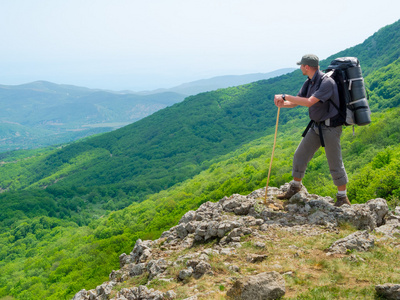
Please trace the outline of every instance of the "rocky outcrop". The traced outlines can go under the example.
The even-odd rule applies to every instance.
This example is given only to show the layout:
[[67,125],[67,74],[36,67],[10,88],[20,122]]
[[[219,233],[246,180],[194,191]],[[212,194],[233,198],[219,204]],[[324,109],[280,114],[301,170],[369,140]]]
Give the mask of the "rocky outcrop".
[[[189,211],[180,220],[178,224],[162,234],[160,238],[154,241],[138,239],[132,251],[128,254],[123,253],[120,257],[120,269],[112,271],[107,282],[90,291],[83,290],[75,295],[74,300],[110,299],[118,300],[131,299],[172,299],[177,295],[172,291],[163,292],[148,289],[145,285],[117,290],[115,287],[133,277],[144,276],[150,282],[154,279],[177,282],[184,284],[191,280],[197,280],[205,276],[212,276],[215,271],[210,263],[210,256],[235,255],[237,248],[242,246],[242,239],[246,236],[254,237],[256,248],[265,249],[261,236],[275,228],[311,236],[338,230],[339,226],[344,223],[350,224],[360,231],[332,244],[327,254],[342,254],[351,251],[366,251],[374,246],[375,238],[369,233],[373,230],[383,233],[384,238],[391,238],[398,233],[400,226],[400,217],[392,214],[389,210],[386,201],[380,198],[373,199],[364,204],[344,205],[340,207],[333,206],[333,198],[309,194],[305,188],[287,201],[283,202],[276,200],[275,195],[288,188],[288,184],[279,188],[269,188],[267,206],[263,202],[265,189],[259,189],[246,196],[235,194],[229,197],[225,197],[218,202],[206,202],[195,211]],[[239,278],[228,292],[235,299],[274,299],[266,295],[281,295],[285,293],[284,281],[277,272]],[[209,241],[215,241],[212,248],[200,250],[197,252],[172,258],[173,254]],[[256,264],[267,258],[268,254],[259,254],[246,257],[247,263]],[[226,268],[234,272],[239,272],[240,266],[230,265]],[[173,268],[176,273],[167,272]]]

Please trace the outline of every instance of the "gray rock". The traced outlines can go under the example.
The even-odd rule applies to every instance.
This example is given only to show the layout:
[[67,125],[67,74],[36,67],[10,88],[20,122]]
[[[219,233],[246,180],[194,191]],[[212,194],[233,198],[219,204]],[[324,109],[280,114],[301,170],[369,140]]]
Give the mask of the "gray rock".
[[191,234],[189,233],[194,233],[196,229],[199,222],[195,221],[191,221],[187,223],[186,224],[185,228],[188,233]]
[[385,235],[384,239],[389,238],[393,239],[400,236],[400,216],[389,214],[386,219],[386,224],[383,225],[375,229],[376,232],[382,233]]
[[237,194],[235,194],[228,198],[223,198],[220,202],[224,211],[229,212],[233,212],[238,215],[247,215],[249,212],[250,208],[252,208],[256,202],[255,199],[250,198]]
[[126,270],[126,268],[122,268],[124,269],[117,270],[113,270],[109,275],[110,282],[111,281],[121,282],[125,280],[130,276],[129,275]]
[[200,222],[197,227],[195,231],[195,234],[194,239],[197,241],[203,241],[207,233],[208,225],[208,223],[206,222]]
[[243,230],[240,228],[236,228],[234,229],[229,233],[227,237],[231,239],[236,238],[234,237],[238,237],[240,239],[241,236],[243,236]]
[[193,269],[194,268],[190,267],[189,268],[181,270],[179,273],[178,278],[179,279],[183,281],[184,280],[191,277],[193,274]]
[[189,235],[187,236],[186,236],[184,240],[183,240],[181,244],[181,248],[185,249],[190,248],[194,245],[195,240],[193,235]]
[[146,268],[149,274],[149,280],[151,280],[158,275],[164,272],[166,269],[168,265],[166,261],[164,259],[160,259],[158,260],[152,260],[148,263]]
[[110,300],[139,300],[137,299],[144,300],[155,300],[170,299],[174,299],[172,298],[166,298],[166,294],[162,293],[161,291],[157,291],[153,289],[149,289],[145,286],[138,286],[140,287],[128,288],[124,288],[120,290],[117,294],[118,295]]
[[151,249],[153,242],[154,241],[148,241],[150,240],[143,241],[140,239],[138,239],[135,244],[134,248],[130,254],[131,258],[132,261],[136,263],[143,262],[147,261],[151,256]]
[[108,281],[110,282],[106,282],[101,285],[96,287],[97,299],[106,300],[108,300],[113,288],[116,284],[116,282],[114,281]]
[[170,290],[171,291],[167,291],[164,295],[164,298],[167,299],[174,299],[178,296],[177,295],[174,291]]
[[373,237],[369,235],[368,231],[358,231],[348,236],[333,243],[328,250],[329,253],[346,254],[350,250],[367,251],[374,246],[374,241]]
[[245,259],[250,263],[258,263],[263,261],[268,258],[268,255],[262,255],[252,254],[254,255],[250,255]]
[[218,232],[219,222],[215,221],[210,221],[208,224],[206,234],[204,238],[206,240],[210,240],[208,239],[214,238],[218,236]]
[[237,222],[233,221],[225,221],[220,224],[219,224],[217,232],[217,236],[220,238],[224,237],[226,233],[227,233],[234,229],[235,228],[239,227],[241,225]]
[[337,222],[335,218],[332,214],[329,214],[319,210],[317,210],[317,211],[310,215],[308,218],[309,223],[312,224],[326,226],[333,226],[337,224]]
[[120,265],[120,269],[121,268],[125,265],[133,262],[133,260],[131,256],[124,253],[119,256]]
[[204,261],[200,261],[196,266],[193,274],[194,278],[198,279],[202,277],[203,275],[207,274],[211,275],[212,273],[211,269],[211,265],[208,263]]
[[236,300],[259,299],[267,300],[271,299],[279,299],[285,295],[285,282],[283,278],[279,273],[275,272],[268,273],[262,273],[254,276],[250,276],[239,279],[235,282],[232,288],[227,292],[227,296],[231,298]]
[[229,270],[235,272],[239,272],[240,270],[239,266],[235,265],[229,265],[228,268]]
[[210,274],[211,272],[211,265],[203,260],[199,260],[195,259],[194,260],[190,260],[187,262],[187,266],[193,270],[193,274],[192,274],[195,279],[199,279],[200,278],[205,274]]
[[376,198],[378,199],[369,200],[365,205],[369,207],[370,213],[376,225],[377,228],[385,223],[384,219],[387,214],[388,214],[389,210],[386,200],[381,198]]
[[255,247],[263,249],[266,248],[266,247],[265,243],[261,242],[255,242],[254,245]]
[[75,294],[74,298],[71,300],[85,300],[89,298],[87,298],[88,296],[88,292],[84,289],[82,289],[82,290]]
[[236,253],[236,250],[233,248],[222,248],[220,252],[221,255],[232,255]]
[[385,199],[377,198],[377,199],[373,199],[364,204],[355,204],[351,206],[344,206],[337,209],[335,215],[339,222],[347,222],[351,224],[360,230],[367,230],[371,231],[375,229],[375,228],[385,223],[384,218],[387,214],[389,210]]
[[374,230],[375,228],[384,224],[384,220],[389,210],[386,201],[380,198],[373,199],[364,204],[345,205],[341,207],[334,207],[325,199],[319,198],[308,201],[305,208],[309,215],[308,219],[310,223],[324,225],[330,227],[336,227],[341,223],[350,223],[359,230]]
[[219,218],[222,211],[222,207],[221,207],[220,203],[206,202],[200,206],[196,212],[196,221],[210,220],[214,220]]
[[187,229],[186,228],[186,224],[182,223],[174,227],[175,230],[177,234],[180,239],[184,239],[188,234],[189,233]]
[[195,220],[196,216],[196,212],[194,211],[188,211],[181,219],[179,222],[179,224],[186,223],[188,223],[194,220]]
[[400,284],[391,284],[387,283],[382,285],[377,285],[375,288],[377,295],[386,298],[384,299],[395,300],[400,300]]
[[129,274],[131,277],[138,276],[142,274],[143,274],[146,269],[146,267],[145,263],[141,263],[137,264],[132,264],[128,265],[127,269]]
[[309,201],[309,195],[305,187],[303,186],[302,185],[302,189],[297,193],[290,198],[287,202],[289,204],[294,204],[298,205],[303,206]]
[[86,299],[91,300],[97,300],[98,298],[97,299],[97,294],[96,290],[89,290],[88,293],[88,298]]
[[396,206],[395,210],[395,214],[398,215],[400,215],[400,206]]

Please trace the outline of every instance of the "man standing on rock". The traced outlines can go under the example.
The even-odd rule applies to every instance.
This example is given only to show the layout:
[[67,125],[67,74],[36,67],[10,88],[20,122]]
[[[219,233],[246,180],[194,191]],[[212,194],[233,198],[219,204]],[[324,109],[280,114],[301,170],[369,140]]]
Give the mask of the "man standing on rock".
[[293,179],[290,183],[290,187],[287,192],[277,196],[280,199],[288,199],[301,190],[302,185],[301,182],[306,170],[307,165],[317,151],[321,146],[325,147],[325,151],[328,162],[331,175],[334,183],[338,189],[335,206],[340,206],[346,204],[350,205],[346,190],[346,185],[348,181],[342,158],[340,140],[342,130],[342,126],[332,127],[330,124],[331,118],[335,117],[339,112],[329,101],[333,101],[339,108],[339,96],[337,86],[334,80],[329,77],[323,77],[324,73],[319,70],[319,59],[316,55],[308,54],[302,57],[301,61],[297,63],[300,67],[302,73],[308,77],[297,96],[293,96],[285,94],[275,95],[274,102],[277,107],[293,108],[299,105],[309,107],[309,117],[313,122],[310,128],[308,127],[303,135],[304,137],[300,143],[293,157],[293,166],[292,173]]

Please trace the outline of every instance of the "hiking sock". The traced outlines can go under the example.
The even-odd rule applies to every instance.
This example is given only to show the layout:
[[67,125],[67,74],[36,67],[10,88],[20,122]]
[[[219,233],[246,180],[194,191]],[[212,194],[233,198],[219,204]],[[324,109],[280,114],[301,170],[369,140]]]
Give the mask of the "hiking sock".
[[340,196],[346,196],[347,194],[347,190],[343,190],[345,191],[338,191],[337,195]]
[[290,183],[292,185],[296,187],[300,187],[301,185],[301,181],[292,180]]

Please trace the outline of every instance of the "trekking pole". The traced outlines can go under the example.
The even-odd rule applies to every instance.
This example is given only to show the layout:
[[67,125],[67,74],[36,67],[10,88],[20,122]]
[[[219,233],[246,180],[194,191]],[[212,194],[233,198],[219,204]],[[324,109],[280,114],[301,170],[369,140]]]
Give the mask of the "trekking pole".
[[274,141],[271,158],[270,163],[270,165],[268,173],[267,182],[265,192],[264,204],[267,205],[267,195],[269,182],[273,159],[276,143],[277,134],[279,118],[280,111],[280,107],[278,107],[276,125],[275,132]]

